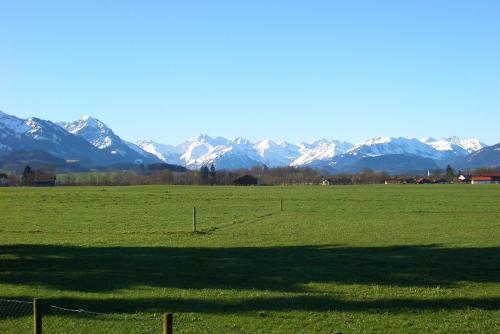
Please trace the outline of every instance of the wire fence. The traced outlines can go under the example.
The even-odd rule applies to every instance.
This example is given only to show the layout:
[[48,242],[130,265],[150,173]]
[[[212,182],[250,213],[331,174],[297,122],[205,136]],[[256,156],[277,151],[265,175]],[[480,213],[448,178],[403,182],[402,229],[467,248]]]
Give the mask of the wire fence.
[[[15,333],[38,333],[35,328],[38,321],[40,322],[40,328],[43,328],[43,333],[55,334],[106,333],[128,333],[132,334],[147,333],[145,334],[153,333],[157,334],[162,332],[162,326],[166,328],[166,324],[162,324],[162,320],[165,321],[161,314],[123,314],[94,312],[89,310],[68,308],[56,305],[52,305],[48,302],[44,302],[40,307],[39,316],[36,313],[33,301],[26,301],[7,299],[0,299],[0,333],[4,334]],[[168,333],[165,328],[163,333],[168,334],[172,334],[172,326],[170,322],[170,330]]]
[[33,303],[31,302],[16,300],[4,299],[0,299],[0,319],[5,318],[13,318],[20,317],[31,316],[33,311]]

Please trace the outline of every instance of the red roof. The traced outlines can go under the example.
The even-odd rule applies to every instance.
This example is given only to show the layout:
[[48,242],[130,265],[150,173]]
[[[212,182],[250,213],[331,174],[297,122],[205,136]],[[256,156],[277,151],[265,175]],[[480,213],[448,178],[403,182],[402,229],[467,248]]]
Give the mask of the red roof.
[[490,176],[472,176],[472,180],[475,181],[492,181],[492,177]]
[[500,172],[494,172],[492,173],[484,173],[479,176],[488,177],[500,177]]
[[55,175],[45,174],[39,174],[35,175],[34,181],[52,181],[56,180],[56,176]]

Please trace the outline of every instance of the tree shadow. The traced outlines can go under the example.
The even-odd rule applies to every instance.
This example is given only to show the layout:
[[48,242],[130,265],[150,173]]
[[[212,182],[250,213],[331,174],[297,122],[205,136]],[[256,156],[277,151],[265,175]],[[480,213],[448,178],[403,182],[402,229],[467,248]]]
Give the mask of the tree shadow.
[[[480,298],[444,298],[428,299],[400,298],[396,299],[392,298],[371,300],[348,300],[327,296],[298,295],[297,296],[264,297],[242,298],[235,300],[215,300],[211,299],[167,297],[161,298],[115,298],[111,299],[58,297],[43,299],[43,314],[48,315],[59,315],[79,317],[93,317],[101,315],[118,314],[137,314],[138,309],[143,313],[153,313],[160,314],[165,312],[184,313],[189,312],[211,314],[231,314],[247,312],[299,311],[306,312],[314,311],[319,312],[333,311],[352,312],[390,312],[391,314],[406,313],[410,311],[438,310],[460,310],[471,308],[494,311],[500,310],[500,297]],[[52,305],[60,307],[69,308],[61,312],[59,308],[53,308]],[[26,314],[17,314],[13,317],[31,315],[27,311]],[[29,300],[29,297],[16,297],[22,299]],[[0,319],[5,318],[0,311]]]
[[425,287],[432,286],[451,286],[461,282],[500,283],[500,248],[447,248],[434,245],[383,247],[288,246],[280,247],[192,248],[151,247],[86,247],[43,245],[0,245],[0,283],[41,286],[51,289],[88,292],[105,292],[138,286],[192,289],[230,288],[235,289],[258,289],[288,292],[304,292],[308,283],[327,283]]

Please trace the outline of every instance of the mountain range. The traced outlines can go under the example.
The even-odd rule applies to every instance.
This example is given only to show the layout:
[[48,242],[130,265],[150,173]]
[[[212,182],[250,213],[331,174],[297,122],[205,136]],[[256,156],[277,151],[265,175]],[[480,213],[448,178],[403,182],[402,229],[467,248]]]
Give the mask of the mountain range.
[[500,144],[489,146],[474,138],[464,139],[456,137],[419,139],[403,137],[376,137],[357,144],[342,141],[322,139],[314,142],[296,144],[285,142],[276,142],[269,139],[252,142],[244,138],[211,137],[207,135],[201,135],[177,145],[170,145],[144,140],[134,143],[124,140],[109,127],[98,119],[88,116],[72,122],[54,122],[37,118],[21,119],[0,111],[0,161],[12,161],[13,156],[19,156],[19,152],[43,151],[58,159],[77,162],[80,168],[92,166],[107,166],[115,164],[167,163],[184,166],[190,169],[197,169],[203,166],[214,164],[217,169],[234,169],[265,165],[269,167],[310,167],[330,173],[355,172],[368,168],[375,170],[384,170],[390,173],[398,173],[440,168],[450,164],[457,168],[496,167],[500,165]]

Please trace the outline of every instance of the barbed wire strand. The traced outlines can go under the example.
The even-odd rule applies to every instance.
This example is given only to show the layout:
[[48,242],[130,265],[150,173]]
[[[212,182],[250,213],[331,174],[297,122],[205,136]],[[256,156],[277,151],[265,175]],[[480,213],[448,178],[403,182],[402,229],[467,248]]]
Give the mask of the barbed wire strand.
[[4,299],[0,299],[0,317],[14,317],[27,316],[33,314],[33,303],[31,302],[16,300]]
[[[102,316],[115,317],[123,319],[133,319],[137,320],[156,319],[160,319],[161,315],[156,313],[150,314],[131,314],[109,313],[90,311],[83,309],[74,309],[50,304],[42,307],[49,308],[48,313],[52,315],[64,315],[73,314],[91,316]],[[33,311],[33,302],[0,298],[0,316],[7,317],[11,317],[31,315]]]

